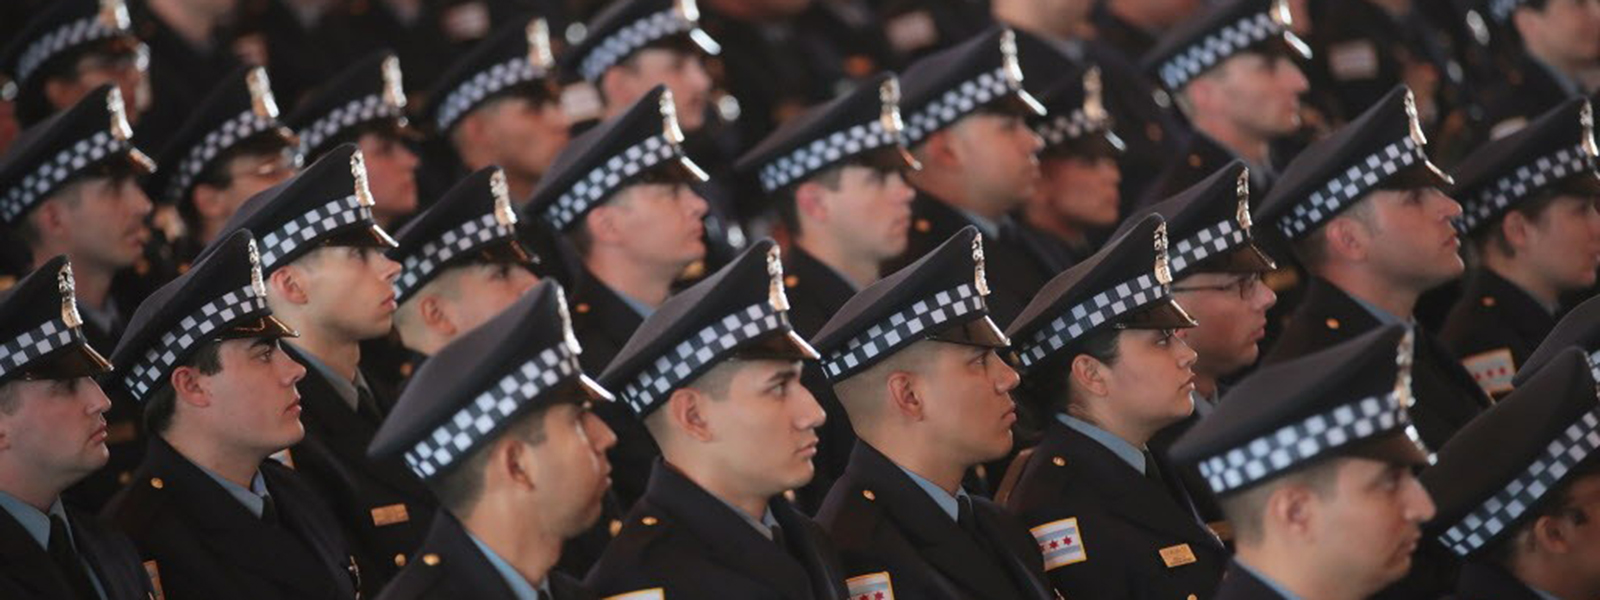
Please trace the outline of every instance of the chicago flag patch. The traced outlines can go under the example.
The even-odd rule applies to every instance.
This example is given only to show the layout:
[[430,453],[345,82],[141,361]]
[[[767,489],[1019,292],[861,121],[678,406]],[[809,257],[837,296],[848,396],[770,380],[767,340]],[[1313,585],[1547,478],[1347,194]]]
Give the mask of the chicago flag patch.
[[1030,532],[1034,537],[1043,556],[1045,569],[1049,570],[1087,560],[1087,556],[1076,517],[1051,522],[1031,528]]
[[848,592],[847,600],[893,600],[894,596],[889,573],[886,571],[867,574],[851,578],[846,581]]

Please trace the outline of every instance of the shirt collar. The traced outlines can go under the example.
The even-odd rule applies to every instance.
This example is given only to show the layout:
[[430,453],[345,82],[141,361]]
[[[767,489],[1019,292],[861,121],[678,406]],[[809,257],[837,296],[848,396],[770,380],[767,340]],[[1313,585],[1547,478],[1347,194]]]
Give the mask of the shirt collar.
[[254,474],[248,489],[224,478],[203,466],[196,464],[198,468],[238,501],[257,518],[261,518],[265,508],[265,498],[270,496],[259,470]]
[[527,581],[516,569],[502,558],[477,537],[467,532],[468,537],[505,581],[513,592],[513,596],[519,600],[538,600],[541,591],[549,595],[549,581],[548,576],[536,586]]
[[1146,473],[1145,455],[1143,451],[1115,435],[1087,422],[1063,413],[1056,413],[1057,419],[1066,426],[1088,437],[1103,446],[1142,475]]
[[1301,600],[1301,598],[1288,590],[1279,583],[1261,573],[1261,572],[1239,560],[1233,562],[1242,569],[1252,575],[1270,589],[1286,600]]
[[329,366],[313,354],[297,347],[310,366],[314,369],[325,379],[344,402],[353,411],[358,411],[359,396],[358,387],[368,387],[359,369],[357,370],[354,381],[346,380]]
[[769,506],[760,520],[754,518],[744,511],[737,508],[714,494],[711,495],[716,498],[764,537],[770,540],[774,539],[773,529],[777,524]]
[[957,493],[953,495],[927,479],[903,467],[896,465],[934,501],[939,507],[944,512],[954,521],[958,519],[959,511],[959,503],[958,498],[965,497],[969,494],[962,488],[958,488]]
[[[50,526],[50,516],[58,516],[66,520],[66,515],[59,498],[51,505],[48,514],[5,492],[0,491],[0,508],[8,512],[40,546],[47,549]],[[72,534],[69,528],[69,540]]]
[[1369,313],[1383,325],[1412,325],[1411,321],[1402,319],[1398,316],[1364,300],[1354,295],[1349,295],[1356,303]]
[[642,318],[647,318],[652,315],[655,310],[648,305],[629,296],[619,291],[613,290],[617,297],[627,306],[636,312]]
[[1000,222],[980,216],[975,213],[960,208],[956,208],[952,206],[952,208],[964,216],[986,236],[990,239],[998,239],[1000,228]]

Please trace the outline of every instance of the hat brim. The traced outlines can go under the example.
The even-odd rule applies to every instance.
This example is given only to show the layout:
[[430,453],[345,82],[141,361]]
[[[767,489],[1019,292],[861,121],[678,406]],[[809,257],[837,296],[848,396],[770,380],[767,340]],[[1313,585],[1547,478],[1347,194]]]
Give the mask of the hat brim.
[[877,147],[864,153],[860,157],[860,162],[873,168],[888,171],[914,171],[922,169],[921,165],[904,146],[896,143]]
[[927,339],[958,344],[999,349],[1009,347],[1010,341],[988,315],[984,314],[977,318],[950,325],[929,335]]
[[95,377],[112,371],[111,363],[86,343],[77,343],[61,349],[39,360],[31,362],[19,372],[22,380],[65,380],[83,377]]
[[1199,273],[1261,273],[1277,270],[1276,263],[1249,238],[1243,244],[1224,253],[1210,258],[1186,270],[1184,275]]
[[990,106],[1006,112],[1014,113],[1030,119],[1033,118],[1046,116],[1048,112],[1044,105],[1025,89],[1018,88],[994,100]]
[[757,338],[735,350],[733,354],[741,358],[763,360],[820,360],[820,354],[796,332],[791,329],[786,328]]
[[576,384],[582,395],[592,402],[614,402],[615,398],[613,394],[587,375],[580,372],[576,380]]
[[1379,182],[1376,187],[1380,189],[1395,190],[1405,190],[1429,188],[1447,189],[1455,184],[1453,178],[1446,174],[1429,160],[1425,159],[1400,170]]
[[1191,328],[1198,325],[1177,302],[1169,296],[1141,307],[1119,318],[1114,326],[1120,329],[1176,329]]
[[1559,181],[1552,187],[1560,193],[1581,196],[1600,196],[1600,172],[1586,169]]
[[1331,456],[1339,456],[1369,459],[1387,463],[1418,467],[1425,467],[1429,465],[1428,455],[1401,430],[1395,430],[1375,437],[1359,441],[1333,451]]
[[1122,139],[1109,129],[1093,131],[1087,135],[1069,139],[1057,144],[1046,147],[1041,153],[1047,157],[1095,159],[1099,158],[1120,158],[1126,151],[1126,145]]
[[375,223],[362,223],[355,226],[336,231],[323,238],[321,242],[321,246],[350,247],[372,247],[390,249],[397,247],[397,243],[391,236]]
[[299,336],[297,331],[271,314],[265,314],[260,316],[243,320],[228,324],[219,334],[219,339],[268,338],[294,338]]

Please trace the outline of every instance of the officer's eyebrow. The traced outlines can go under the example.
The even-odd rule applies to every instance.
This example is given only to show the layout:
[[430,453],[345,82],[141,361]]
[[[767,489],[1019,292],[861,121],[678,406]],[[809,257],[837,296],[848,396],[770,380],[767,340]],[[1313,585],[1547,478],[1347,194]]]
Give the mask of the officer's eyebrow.
[[798,378],[800,369],[797,365],[791,364],[780,369],[769,376],[766,383],[780,383],[793,380]]

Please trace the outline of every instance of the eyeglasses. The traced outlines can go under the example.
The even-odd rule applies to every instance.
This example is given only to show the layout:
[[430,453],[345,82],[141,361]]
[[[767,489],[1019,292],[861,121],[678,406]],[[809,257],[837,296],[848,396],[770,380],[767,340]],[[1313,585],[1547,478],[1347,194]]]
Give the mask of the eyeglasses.
[[1254,295],[1262,280],[1260,273],[1251,273],[1242,276],[1227,284],[1211,286],[1196,286],[1176,287],[1170,288],[1174,292],[1198,292],[1202,291],[1221,292],[1233,291],[1242,300],[1248,300]]

